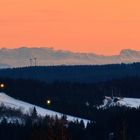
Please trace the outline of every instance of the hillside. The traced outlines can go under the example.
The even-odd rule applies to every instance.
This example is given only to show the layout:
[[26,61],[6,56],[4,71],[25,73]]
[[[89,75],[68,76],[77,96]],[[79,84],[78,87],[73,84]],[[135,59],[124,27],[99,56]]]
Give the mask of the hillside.
[[104,104],[99,107],[104,108],[116,106],[121,106],[119,107],[123,106],[133,108],[139,108],[140,106],[140,99],[138,98],[130,98],[120,97],[122,98],[118,97],[112,97],[114,98],[108,97],[106,96],[104,100]]
[[114,79],[120,79],[126,77],[137,76],[135,77],[140,76],[140,63],[135,63],[131,64],[119,64],[107,65],[97,66],[93,65],[77,66],[47,66],[27,67],[19,68],[5,69],[1,69],[0,72],[0,77],[4,77],[18,79],[35,79],[41,81],[43,81],[47,83],[51,83],[57,81],[71,82],[88,83],[94,83],[111,80]]
[[[39,115],[43,116],[42,117],[47,115],[53,117],[55,117],[57,114],[58,118],[61,118],[63,114],[61,113],[46,109],[40,107],[32,104],[29,104],[29,103],[18,100],[15,99],[11,97],[4,93],[0,93],[0,104],[2,104],[7,107],[9,107],[15,109],[21,109],[22,113],[27,114],[29,114],[30,109],[33,109],[35,107],[38,114]],[[78,120],[80,122],[82,119],[84,122],[86,126],[88,122],[88,120],[72,116],[68,115],[65,116],[67,116],[67,120],[70,121],[74,121]]]

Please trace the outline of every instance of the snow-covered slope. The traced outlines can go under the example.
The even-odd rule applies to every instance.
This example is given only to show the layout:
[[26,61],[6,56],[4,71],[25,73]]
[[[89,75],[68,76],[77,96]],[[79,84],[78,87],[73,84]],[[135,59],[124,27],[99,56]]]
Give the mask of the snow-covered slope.
[[[8,107],[16,109],[22,109],[20,110],[24,113],[29,113],[30,109],[34,108],[35,107],[39,115],[43,116],[47,115],[52,116],[56,116],[56,115],[60,118],[61,118],[63,114],[62,114],[58,112],[53,111],[46,109],[42,108],[38,106],[27,103],[13,98],[4,93],[0,93],[0,104],[4,104],[7,108]],[[83,120],[85,124],[86,126],[87,124],[89,121],[90,120],[83,119],[81,118],[68,115],[67,116],[67,120],[69,121],[73,121],[77,120],[79,121]]]
[[105,97],[104,102],[104,104],[100,107],[106,107],[117,106],[115,105],[120,106],[124,106],[134,108],[136,108],[140,107],[140,99],[138,98],[126,98],[112,97],[114,98],[109,97]]
[[118,101],[120,104],[125,106],[137,108],[140,107],[140,99],[136,98],[124,98]]

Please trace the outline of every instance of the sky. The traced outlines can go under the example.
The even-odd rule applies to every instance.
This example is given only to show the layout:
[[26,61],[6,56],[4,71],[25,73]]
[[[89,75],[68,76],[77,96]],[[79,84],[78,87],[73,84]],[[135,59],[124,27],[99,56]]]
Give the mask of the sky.
[[23,46],[32,47],[52,47],[57,50],[67,50],[77,52],[87,52],[107,55],[118,54],[120,50],[125,49],[129,49],[140,50],[140,1],[138,0],[0,0],[0,48],[6,47],[7,48],[15,48]]

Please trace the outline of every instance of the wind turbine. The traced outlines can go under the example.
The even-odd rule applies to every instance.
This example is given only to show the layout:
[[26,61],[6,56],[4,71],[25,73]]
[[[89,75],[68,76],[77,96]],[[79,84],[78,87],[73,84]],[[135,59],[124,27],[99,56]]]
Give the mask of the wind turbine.
[[32,58],[29,59],[30,63],[30,66],[32,66]]
[[37,66],[37,58],[35,56],[34,60],[35,62],[35,66]]

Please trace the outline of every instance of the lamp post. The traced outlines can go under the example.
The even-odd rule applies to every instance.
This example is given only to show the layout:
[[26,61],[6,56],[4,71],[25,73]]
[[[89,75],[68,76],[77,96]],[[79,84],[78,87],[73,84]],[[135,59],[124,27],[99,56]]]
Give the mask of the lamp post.
[[5,84],[4,83],[0,83],[0,92],[4,92],[3,91],[5,88]]
[[46,103],[48,105],[52,104],[51,103],[51,100],[47,100]]
[[2,83],[0,85],[1,90],[2,89],[6,86]]

